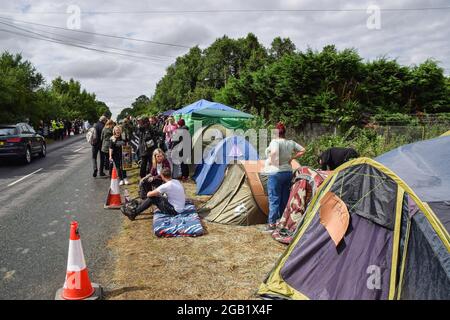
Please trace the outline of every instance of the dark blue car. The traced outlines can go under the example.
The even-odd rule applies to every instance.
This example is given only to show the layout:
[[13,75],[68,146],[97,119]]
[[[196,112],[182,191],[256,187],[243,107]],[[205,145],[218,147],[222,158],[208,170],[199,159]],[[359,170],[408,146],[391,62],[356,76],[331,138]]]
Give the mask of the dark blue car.
[[19,123],[14,125],[0,125],[0,159],[18,159],[26,164],[30,163],[33,155],[38,155],[42,157],[46,157],[46,142],[44,137],[36,133],[32,127],[26,123]]

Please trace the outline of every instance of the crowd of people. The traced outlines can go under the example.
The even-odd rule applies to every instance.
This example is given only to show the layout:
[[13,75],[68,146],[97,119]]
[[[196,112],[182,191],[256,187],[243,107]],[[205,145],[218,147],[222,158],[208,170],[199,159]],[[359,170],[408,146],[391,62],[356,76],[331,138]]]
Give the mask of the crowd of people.
[[43,120],[39,121],[37,128],[37,133],[47,138],[55,140],[63,140],[68,137],[72,135],[78,135],[86,132],[89,127],[89,123],[80,119],[69,120],[67,119],[52,119],[54,120],[45,121]]
[[[174,136],[178,130],[189,130],[182,118],[177,121],[172,117],[142,117],[136,118],[128,117],[118,124],[103,115],[94,126],[98,139],[92,147],[93,167],[93,176],[107,176],[106,172],[111,176],[112,167],[116,167],[121,185],[128,185],[127,173],[124,168],[122,152],[123,146],[130,145],[133,149],[134,159],[140,167],[139,197],[140,201],[134,206],[122,206],[121,212],[131,220],[153,205],[157,206],[164,213],[175,214],[183,212],[186,197],[182,182],[189,179],[189,168],[187,164],[174,164],[171,158],[172,151],[181,140],[174,141]],[[292,160],[302,157],[306,151],[304,147],[292,140],[286,139],[286,127],[281,122],[276,125],[278,137],[273,139],[265,151],[266,160],[264,169],[264,173],[268,176],[267,188],[268,192],[269,212],[266,231],[271,233],[276,227],[276,223],[281,217],[288,202],[293,174],[291,164]],[[339,165],[359,155],[353,149],[343,148],[330,148],[322,153],[318,160],[318,164],[325,170],[333,170]],[[96,166],[98,155],[100,159],[100,167]]]
[[[134,118],[130,116],[117,123],[105,116],[101,116],[98,122],[94,124],[93,129],[97,138],[92,142],[93,177],[111,177],[113,167],[116,168],[119,180],[119,185],[128,185],[127,171],[124,167],[123,146],[130,146],[133,150],[133,159],[139,166],[141,204],[133,210],[126,206],[122,207],[122,212],[132,220],[139,214],[150,206],[155,205],[165,212],[179,212],[182,208],[180,199],[185,199],[184,190],[180,181],[186,181],[189,177],[189,167],[185,163],[179,164],[173,163],[170,156],[173,149],[180,141],[174,141],[173,138],[177,130],[189,130],[182,118],[177,121],[172,117],[155,116]],[[162,193],[166,196],[161,198]]]

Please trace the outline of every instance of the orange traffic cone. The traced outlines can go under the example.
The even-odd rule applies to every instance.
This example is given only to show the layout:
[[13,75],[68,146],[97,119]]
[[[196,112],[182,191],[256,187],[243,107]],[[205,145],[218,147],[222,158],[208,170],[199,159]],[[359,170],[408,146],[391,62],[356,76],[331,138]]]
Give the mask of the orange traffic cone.
[[92,283],[90,281],[87,268],[85,261],[78,228],[78,223],[74,221],[71,224],[69,248],[68,257],[67,270],[65,282],[63,287],[57,291],[55,299],[58,300],[84,300],[82,299],[95,300],[100,299],[102,294],[102,289],[98,284]]
[[106,209],[120,209],[122,203],[118,178],[116,166],[114,164],[111,176],[111,183],[110,187],[104,207]]

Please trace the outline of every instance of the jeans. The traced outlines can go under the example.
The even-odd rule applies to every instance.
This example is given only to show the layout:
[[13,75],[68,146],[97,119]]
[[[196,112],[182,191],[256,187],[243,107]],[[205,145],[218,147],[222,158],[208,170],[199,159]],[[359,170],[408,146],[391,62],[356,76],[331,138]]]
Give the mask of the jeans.
[[288,171],[280,172],[269,175],[268,182],[269,213],[268,222],[270,224],[274,224],[277,220],[281,218],[288,201],[291,187],[292,172]]
[[158,196],[156,197],[148,197],[147,199],[140,203],[136,210],[136,215],[138,215],[147,209],[152,205],[156,205],[161,212],[167,214],[175,215],[178,214],[171,204],[169,203],[167,197]]
[[96,171],[98,170],[97,163],[97,157],[99,153],[100,155],[100,173],[103,172],[105,165],[106,161],[105,161],[106,159],[103,152],[101,152],[101,147],[99,146],[92,146],[92,154],[93,166],[93,170]]

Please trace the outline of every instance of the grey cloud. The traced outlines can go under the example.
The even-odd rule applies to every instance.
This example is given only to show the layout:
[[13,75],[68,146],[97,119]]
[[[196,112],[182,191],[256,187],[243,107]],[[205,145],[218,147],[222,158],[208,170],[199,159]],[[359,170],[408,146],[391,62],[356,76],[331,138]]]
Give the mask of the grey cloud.
[[[320,50],[324,45],[335,44],[338,48],[355,47],[363,58],[368,60],[385,55],[397,59],[401,64],[419,64],[429,57],[436,58],[449,73],[450,63],[450,42],[447,37],[450,26],[449,10],[439,11],[381,12],[381,30],[368,30],[366,26],[368,15],[365,11],[347,12],[260,13],[184,14],[130,14],[82,15],[82,30],[122,36],[128,33],[131,37],[175,44],[198,45],[203,48],[225,34],[234,38],[244,36],[252,31],[267,48],[275,36],[290,37],[301,51],[309,47]],[[0,48],[22,53],[26,59],[30,59],[49,81],[58,75],[77,78],[88,91],[96,92],[98,97],[109,105],[116,116],[122,108],[128,106],[140,94],[151,96],[157,83],[165,72],[165,68],[175,61],[176,56],[186,53],[188,49],[104,37],[92,34],[85,34],[59,30],[47,29],[63,36],[97,44],[102,48],[117,47],[138,52],[129,54],[148,56],[152,61],[109,55],[16,36],[0,32]],[[398,0],[394,2],[386,0],[370,1],[344,0],[325,0],[320,2],[312,0],[284,0],[210,1],[192,0],[170,1],[165,0],[147,1],[130,1],[125,4],[122,0],[113,0],[106,2],[86,0],[74,0],[52,1],[48,0],[28,1],[3,0],[0,6],[2,12],[15,12],[30,4],[29,11],[56,11],[65,12],[68,5],[77,4],[83,12],[98,11],[186,10],[235,9],[310,9],[366,8],[371,2],[385,8],[441,7],[449,5],[448,0]],[[68,15],[39,15],[17,14],[13,18],[64,27]]]

